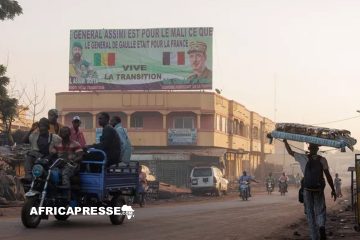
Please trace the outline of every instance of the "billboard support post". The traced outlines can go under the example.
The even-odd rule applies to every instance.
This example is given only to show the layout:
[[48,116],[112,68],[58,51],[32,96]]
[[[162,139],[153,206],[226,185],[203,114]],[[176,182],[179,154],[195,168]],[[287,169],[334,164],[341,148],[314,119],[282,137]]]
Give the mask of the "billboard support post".
[[355,162],[356,180],[356,193],[355,204],[356,204],[355,208],[355,212],[357,228],[359,229],[360,225],[360,154],[355,154]]

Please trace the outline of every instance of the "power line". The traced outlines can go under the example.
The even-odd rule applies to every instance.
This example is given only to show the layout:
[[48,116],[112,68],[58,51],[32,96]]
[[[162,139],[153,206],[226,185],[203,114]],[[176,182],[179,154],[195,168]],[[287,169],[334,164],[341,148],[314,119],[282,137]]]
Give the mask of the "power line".
[[327,122],[312,124],[310,125],[322,125],[334,123],[345,121],[357,118],[360,118],[360,114],[359,116],[356,116],[348,118],[338,120]]

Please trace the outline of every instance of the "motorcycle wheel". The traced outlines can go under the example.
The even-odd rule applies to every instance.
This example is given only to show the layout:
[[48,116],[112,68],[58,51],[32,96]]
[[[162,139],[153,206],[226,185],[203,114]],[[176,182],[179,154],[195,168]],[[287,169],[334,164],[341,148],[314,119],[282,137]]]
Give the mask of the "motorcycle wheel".
[[241,196],[243,201],[247,200],[247,193],[244,191],[242,191]]
[[[126,203],[123,197],[119,196],[114,196],[111,201],[111,207],[121,207],[126,204]],[[125,215],[116,215],[112,214],[114,215],[110,215],[110,220],[113,225],[118,225],[122,224],[125,218]]]
[[22,208],[21,214],[21,218],[23,225],[27,228],[36,228],[39,224],[41,220],[41,216],[39,215],[30,215],[32,207],[38,208],[40,204],[40,201],[38,197],[37,196],[35,197],[27,198]]
[[55,218],[60,221],[65,221],[71,216],[69,215],[54,215]]

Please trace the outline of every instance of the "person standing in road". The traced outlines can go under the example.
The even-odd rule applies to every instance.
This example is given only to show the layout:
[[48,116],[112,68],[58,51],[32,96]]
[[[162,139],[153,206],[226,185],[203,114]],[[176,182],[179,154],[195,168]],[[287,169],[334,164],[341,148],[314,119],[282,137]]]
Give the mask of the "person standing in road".
[[326,239],[325,222],[326,224],[326,206],[324,192],[325,184],[325,180],[323,176],[325,174],[327,181],[331,188],[331,195],[336,201],[336,194],[332,178],[330,174],[328,164],[326,159],[318,154],[319,146],[315,144],[309,144],[308,150],[310,151],[309,154],[301,154],[293,151],[287,141],[288,140],[283,140],[288,153],[300,164],[304,177],[304,202],[307,219],[310,229],[310,235],[312,240],[322,240]]
[[336,194],[337,197],[340,198],[342,197],[341,186],[342,185],[341,178],[340,179],[338,173],[336,173],[335,176],[334,182]]

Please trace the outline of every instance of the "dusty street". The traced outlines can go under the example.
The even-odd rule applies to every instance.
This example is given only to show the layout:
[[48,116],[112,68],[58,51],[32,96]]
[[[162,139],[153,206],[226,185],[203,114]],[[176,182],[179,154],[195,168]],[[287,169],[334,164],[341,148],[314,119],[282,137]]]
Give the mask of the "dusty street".
[[112,226],[107,216],[73,216],[66,222],[59,222],[52,219],[42,221],[37,229],[25,229],[22,225],[19,217],[0,217],[0,239],[38,239],[48,235],[53,239],[72,239],[76,238],[83,239],[145,239],[149,240],[154,239],[224,239],[263,239],[271,233],[276,231],[299,218],[304,213],[301,205],[297,203],[297,193],[296,189],[291,189],[289,195],[281,197],[277,192],[270,196],[263,193],[257,193],[247,203],[234,196],[229,196],[218,199],[194,202],[170,203],[135,209],[135,219],[127,220],[120,226]]

